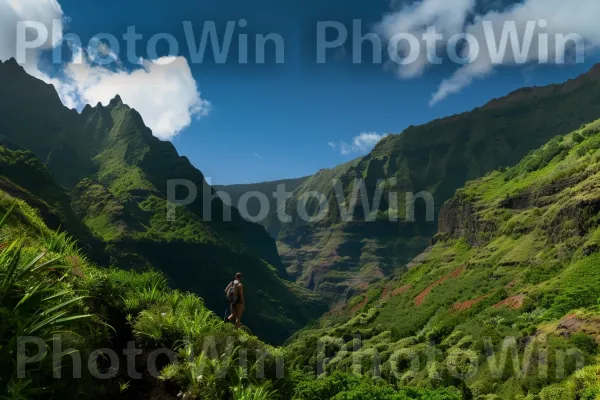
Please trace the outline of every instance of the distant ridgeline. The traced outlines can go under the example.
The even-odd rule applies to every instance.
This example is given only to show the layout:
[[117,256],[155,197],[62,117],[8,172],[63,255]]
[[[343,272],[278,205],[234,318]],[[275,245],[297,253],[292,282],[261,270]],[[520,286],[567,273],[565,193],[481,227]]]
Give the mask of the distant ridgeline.
[[[0,64],[0,147],[0,186],[14,195],[29,201],[38,209],[51,228],[64,227],[79,240],[94,259],[105,265],[112,264],[124,268],[158,268],[167,275],[175,287],[197,293],[204,298],[208,307],[221,314],[225,308],[223,289],[238,270],[244,273],[249,286],[247,324],[260,338],[278,343],[325,310],[324,306],[314,294],[297,288],[285,281],[287,274],[280,261],[274,241],[262,226],[247,221],[233,208],[230,221],[223,221],[223,204],[217,195],[210,204],[211,220],[205,222],[202,194],[215,192],[207,184],[202,173],[192,166],[187,158],[179,156],[172,144],[155,138],[138,113],[123,103],[117,95],[108,106],[87,106],[79,113],[63,106],[53,86],[29,76],[13,59]],[[167,180],[184,179],[198,186],[199,198],[187,207],[177,206],[174,221],[167,221]]]
[[[524,156],[559,134],[566,134],[600,117],[600,67],[596,66],[586,74],[564,83],[545,87],[524,88],[469,112],[433,121],[421,126],[411,126],[400,134],[387,136],[367,155],[332,169],[323,170],[303,181],[286,203],[285,210],[293,219],[282,224],[275,211],[262,223],[273,236],[278,238],[277,247],[290,277],[303,286],[320,293],[348,298],[357,292],[363,292],[368,285],[394,273],[402,271],[405,265],[427,247],[437,230],[437,219],[440,208],[465,182],[482,176],[496,168],[514,165]],[[379,182],[382,193],[380,204],[371,213],[372,222],[366,222],[361,195],[355,205],[353,221],[342,221],[338,204],[350,205],[356,192],[355,181],[362,180],[371,208]],[[329,202],[329,210],[324,219],[310,223],[297,215],[298,204],[312,191],[323,193]],[[415,223],[411,222],[406,210],[407,196],[426,193],[434,202],[435,222],[426,221],[426,202],[420,197],[414,203]],[[310,216],[318,215],[320,203],[313,198],[305,204]],[[341,197],[334,188],[334,180],[341,184]],[[399,221],[389,221],[392,213]]]

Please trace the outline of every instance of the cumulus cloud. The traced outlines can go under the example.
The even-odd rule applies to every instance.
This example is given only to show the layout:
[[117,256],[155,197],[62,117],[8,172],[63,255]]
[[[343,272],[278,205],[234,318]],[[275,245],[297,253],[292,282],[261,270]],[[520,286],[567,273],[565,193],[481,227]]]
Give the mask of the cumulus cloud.
[[115,95],[119,94],[124,102],[139,111],[145,122],[152,130],[155,136],[164,140],[171,139],[192,123],[192,118],[206,116],[210,109],[210,103],[201,97],[187,61],[184,57],[164,57],[157,60],[140,60],[140,67],[131,71],[121,68],[114,70],[92,64],[86,57],[83,64],[69,64],[65,70],[66,79],[58,88],[60,96],[66,104],[73,102],[93,105],[100,103],[107,105]]
[[[541,63],[561,63],[565,52],[584,48],[588,52],[596,50],[600,45],[600,27],[595,16],[600,15],[600,3],[596,0],[575,0],[567,2],[560,0],[529,0],[506,2],[495,2],[488,0],[421,0],[410,5],[396,3],[396,11],[384,16],[376,28],[389,40],[395,35],[402,32],[414,35],[419,41],[422,50],[414,62],[407,65],[393,64],[401,78],[411,78],[421,75],[432,64],[431,60],[442,54],[448,55],[448,42],[452,36],[469,34],[474,39],[479,48],[477,52],[470,46],[463,46],[458,55],[466,60],[450,77],[444,80],[431,98],[430,105],[434,105],[453,93],[458,93],[474,81],[490,75],[498,66],[507,65]],[[434,26],[441,39],[427,53],[423,35]],[[577,57],[577,52],[571,52],[570,57]]]
[[353,138],[352,142],[349,144],[343,141],[336,143],[332,142],[328,142],[328,145],[335,151],[339,150],[342,155],[348,155],[358,153],[366,153],[373,149],[378,142],[382,139],[388,135],[386,134],[379,134],[372,132],[366,132],[368,133],[363,133]]
[[[139,65],[128,68],[124,67],[116,55],[104,42],[92,41],[89,48],[93,48],[95,54],[108,57],[114,61],[110,68],[93,62],[83,49],[73,48],[74,53],[73,60],[62,67],[61,78],[52,78],[39,69],[40,54],[62,44],[64,15],[59,3],[55,0],[0,0],[0,60],[6,60],[17,55],[16,42],[16,28],[19,21],[37,21],[46,26],[50,35],[42,47],[27,51],[27,61],[23,66],[28,73],[55,86],[64,104],[69,107],[81,109],[85,104],[107,103],[119,93],[123,101],[140,112],[145,122],[152,130],[154,135],[164,140],[171,139],[192,123],[192,119],[206,116],[210,110],[210,103],[202,98],[188,63],[184,57],[165,57],[155,60],[140,59]],[[35,35],[34,30],[30,34]]]

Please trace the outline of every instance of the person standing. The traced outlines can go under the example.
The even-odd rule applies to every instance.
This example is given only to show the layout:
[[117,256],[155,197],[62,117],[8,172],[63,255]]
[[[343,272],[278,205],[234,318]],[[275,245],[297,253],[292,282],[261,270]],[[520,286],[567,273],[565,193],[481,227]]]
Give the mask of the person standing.
[[242,273],[237,273],[234,281],[229,284],[225,290],[225,292],[231,306],[231,315],[226,319],[230,322],[235,323],[236,329],[239,329],[241,325],[241,318],[245,310],[245,306],[244,289],[242,282]]

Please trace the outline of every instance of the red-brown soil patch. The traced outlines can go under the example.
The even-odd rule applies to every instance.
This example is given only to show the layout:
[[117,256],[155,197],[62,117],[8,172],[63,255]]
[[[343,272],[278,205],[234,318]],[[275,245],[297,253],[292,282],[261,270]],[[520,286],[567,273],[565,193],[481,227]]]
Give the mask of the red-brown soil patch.
[[480,302],[489,297],[493,294],[493,292],[468,301],[455,303],[453,306],[453,310],[456,311],[468,310],[469,309],[474,305]]
[[369,300],[367,296],[365,299],[358,304],[352,308],[350,312],[353,313],[354,313],[358,311],[364,307],[368,302]]
[[494,305],[493,307],[496,308],[506,307],[514,309],[518,309],[522,307],[525,298],[525,294],[518,294],[520,295],[513,296],[506,299]]
[[390,297],[394,297],[405,293],[409,290],[413,288],[413,285],[408,284],[408,285],[403,286],[394,290],[390,293]]
[[568,338],[575,333],[582,332],[594,338],[596,342],[600,342],[600,318],[597,316],[587,315],[569,314],[560,320],[556,328],[555,334]]
[[514,287],[516,285],[516,281],[515,282],[514,280],[510,282],[504,287],[508,289]]
[[580,331],[583,324],[582,320],[578,318],[576,314],[571,314],[564,317],[559,323],[557,327],[557,331],[562,331],[562,336],[568,337],[572,334]]
[[385,300],[387,297],[389,293],[389,289],[387,287],[383,290],[380,300]]
[[435,287],[442,284],[449,279],[458,277],[463,271],[465,267],[461,266],[454,271],[447,275],[439,279],[428,287],[415,298],[414,301],[416,306],[420,306],[431,291]]

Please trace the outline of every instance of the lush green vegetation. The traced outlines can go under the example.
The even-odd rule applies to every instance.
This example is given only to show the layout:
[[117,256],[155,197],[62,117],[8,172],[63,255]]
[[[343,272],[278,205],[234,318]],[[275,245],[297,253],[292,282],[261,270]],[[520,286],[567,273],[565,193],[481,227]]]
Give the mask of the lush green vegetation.
[[[206,199],[214,195],[214,189],[208,186],[201,172],[192,166],[187,158],[179,156],[173,144],[155,138],[138,113],[123,103],[118,96],[106,106],[88,106],[80,113],[65,108],[52,87],[28,75],[13,60],[0,65],[0,188],[39,210],[46,224],[53,229],[64,229],[77,239],[86,255],[99,265],[141,270],[151,267],[158,269],[178,288],[198,294],[205,299],[208,308],[220,314],[226,306],[222,293],[237,271],[245,273],[248,285],[258,289],[248,293],[249,306],[245,321],[254,333],[270,343],[281,343],[291,334],[327,310],[324,302],[313,293],[290,285],[273,240],[262,226],[244,220],[235,208],[228,210],[219,198]],[[199,195],[191,205],[174,207],[174,218],[166,219],[169,207],[167,182],[172,179],[185,180],[196,186]],[[175,194],[179,200],[188,196],[186,187],[178,186]]]
[[[286,390],[286,382],[279,382],[271,375],[278,352],[247,333],[235,330],[231,324],[226,324],[206,308],[202,300],[195,295],[171,290],[161,273],[150,271],[138,273],[115,269],[100,269],[89,262],[68,236],[51,231],[45,227],[34,209],[2,193],[0,197],[0,208],[6,215],[1,224],[0,263],[0,311],[3,318],[0,333],[0,385],[7,388],[6,399],[25,399],[50,395],[57,398],[74,398],[80,395],[103,397],[128,388],[131,378],[121,371],[106,383],[93,379],[92,371],[84,371],[82,379],[73,379],[68,356],[64,356],[62,367],[53,365],[52,352],[58,337],[63,350],[69,348],[85,357],[117,338],[117,343],[125,343],[124,339],[135,340],[138,347],[147,350],[164,347],[179,350],[176,362],[168,365],[160,371],[160,380],[172,382],[191,398],[216,399],[226,398],[232,394],[238,399],[270,399],[275,390]],[[36,337],[47,354],[43,359],[26,365],[25,376],[19,378],[17,364],[19,351],[24,357],[37,354],[37,341],[19,349],[20,337]],[[256,365],[260,356],[266,378],[260,381],[246,378],[237,363],[242,347],[247,351],[248,366]],[[213,355],[202,346],[211,339]],[[145,382],[146,392],[159,383]],[[62,379],[53,379],[52,372],[58,369]]]
[[323,399],[346,400],[407,400],[411,399],[434,400],[461,400],[461,393],[454,389],[429,390],[417,388],[403,388],[395,390],[385,382],[372,379],[344,373],[336,372],[331,375],[316,381],[305,381],[300,384],[296,390],[296,398],[306,400],[319,400]]
[[[198,171],[170,145],[154,138],[137,113],[115,98],[108,107],[87,107],[81,114],[64,109],[52,89],[29,77],[13,63],[0,64],[0,131],[0,217],[0,282],[0,395],[7,399],[99,397],[145,398],[158,390],[164,398],[209,399],[472,399],[573,400],[598,398],[600,394],[600,134],[600,122],[585,125],[570,134],[557,136],[534,152],[529,150],[597,115],[597,82],[586,76],[564,85],[559,97],[553,87],[520,92],[463,115],[431,123],[383,140],[370,155],[302,181],[287,206],[294,209],[303,194],[315,189],[329,195],[331,179],[341,179],[348,202],[355,179],[365,179],[370,198],[379,183],[389,192],[430,190],[438,201],[448,199],[462,183],[527,154],[521,162],[467,183],[440,209],[439,232],[425,252],[435,224],[387,222],[390,212],[406,217],[403,196],[396,208],[385,195],[373,222],[340,223],[335,201],[328,219],[305,227],[296,220],[286,227],[267,225],[272,232],[282,232],[278,246],[285,265],[280,262],[275,244],[262,227],[247,222],[233,209],[231,221],[224,221],[222,202],[216,199],[207,210],[201,202],[177,208],[175,221],[166,221],[168,178],[186,179],[214,194]],[[237,331],[214,313],[224,310],[223,288],[237,270],[246,275],[249,329]],[[325,310],[321,297],[285,280],[288,274],[304,287],[343,299],[323,318],[292,337],[285,347],[277,348],[263,342],[279,343]],[[140,379],[132,378],[128,367],[110,370],[112,350],[119,360],[129,341],[140,350]],[[19,357],[38,355],[40,348],[48,354],[27,364],[24,375],[18,376]],[[84,360],[82,378],[72,378],[77,354]],[[56,365],[51,355],[57,346],[69,350]],[[40,93],[33,101],[18,96],[23,90]],[[578,92],[575,104],[563,93]],[[111,374],[108,380],[97,379],[98,373]],[[152,359],[158,349],[170,350]],[[42,340],[18,341],[27,336]]]
[[516,166],[491,173],[466,185],[441,210],[440,229],[433,246],[415,260],[408,270],[399,272],[374,285],[318,324],[296,335],[289,343],[289,349],[300,356],[298,363],[312,369],[321,365],[325,372],[360,370],[393,385],[429,388],[452,386],[460,388],[464,396],[479,399],[591,399],[598,395],[598,346],[600,342],[600,257],[598,243],[600,200],[600,146],[596,145],[600,128],[600,121],[582,127],[571,134],[557,137],[527,156]]
[[[270,231],[278,233],[278,247],[291,277],[303,286],[336,296],[347,291],[362,292],[372,276],[376,279],[389,275],[426,249],[437,228],[435,222],[426,222],[422,199],[415,204],[416,223],[389,222],[390,213],[402,222],[406,221],[406,192],[418,193],[425,190],[434,197],[436,215],[444,202],[469,180],[476,179],[497,168],[515,165],[531,151],[541,146],[557,135],[570,133],[582,124],[591,122],[600,116],[598,70],[594,69],[587,74],[560,85],[522,89],[469,112],[429,122],[425,125],[409,127],[400,134],[387,136],[369,154],[330,170],[322,170],[302,183],[286,204],[286,213],[294,217],[291,222],[280,225],[274,213],[267,225]],[[377,185],[383,189],[383,197],[375,215],[378,222],[363,223],[365,216],[359,200],[353,223],[340,223],[338,203],[332,181],[336,180],[342,185],[345,204],[350,205],[356,179],[364,179],[368,200],[372,203]],[[325,220],[308,224],[298,217],[297,207],[311,190],[323,193],[329,200],[329,212]],[[528,157],[522,168],[532,170],[545,165],[563,151],[555,139],[534,157]],[[318,201],[312,197],[307,203],[308,215],[316,215],[319,209]],[[596,139],[585,144],[579,151],[599,148],[600,141]],[[397,193],[397,205],[389,194]],[[517,175],[507,174],[503,177],[509,179]]]
[[[52,231],[45,226],[37,211],[21,201],[0,192],[0,214],[5,216],[0,222],[0,313],[2,320],[0,331],[0,385],[7,389],[0,395],[5,399],[60,398],[104,398],[111,396],[126,398],[142,398],[157,390],[163,391],[166,398],[175,398],[177,394],[188,399],[234,399],[238,400],[285,399],[459,399],[460,395],[452,391],[431,391],[419,389],[395,389],[391,386],[377,384],[370,380],[341,374],[315,382],[313,374],[303,372],[289,360],[295,354],[265,344],[247,332],[235,330],[232,324],[225,323],[207,308],[202,299],[193,294],[170,289],[164,276],[157,271],[133,272],[115,268],[100,268],[91,263],[66,234]],[[112,360],[108,365],[102,355],[112,351],[119,355],[131,340],[139,351],[133,374],[128,368],[121,367],[111,373]],[[149,357],[155,349],[171,349],[174,359]],[[63,353],[57,365],[54,357],[57,350]],[[18,376],[19,364],[24,360],[23,375]],[[154,368],[158,372],[155,378],[147,373]],[[43,353],[40,359],[25,359]],[[73,360],[83,360],[78,369]]]

